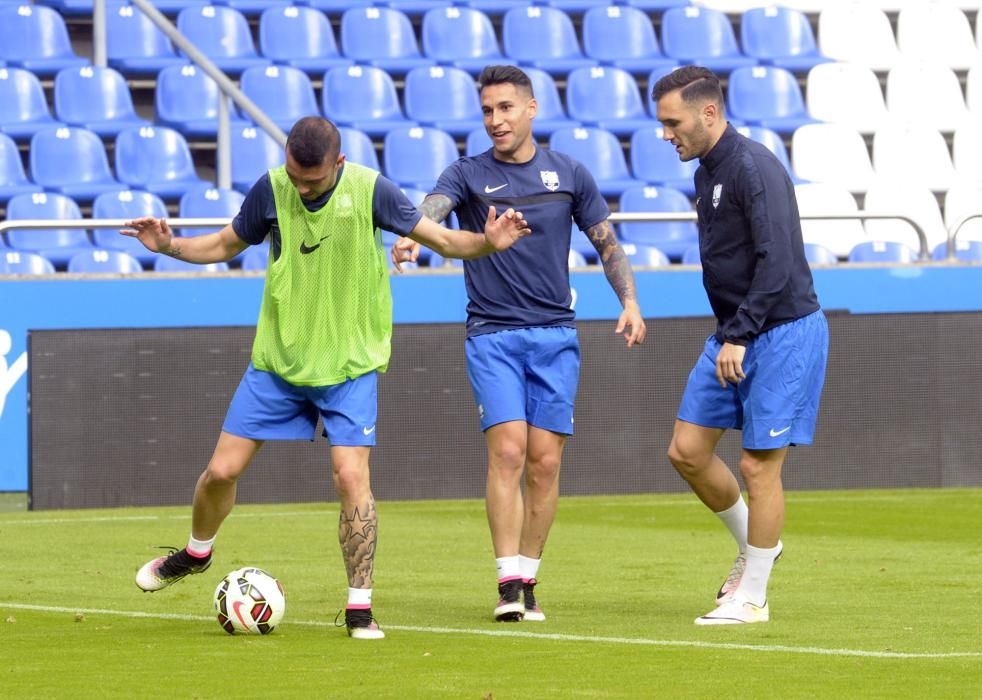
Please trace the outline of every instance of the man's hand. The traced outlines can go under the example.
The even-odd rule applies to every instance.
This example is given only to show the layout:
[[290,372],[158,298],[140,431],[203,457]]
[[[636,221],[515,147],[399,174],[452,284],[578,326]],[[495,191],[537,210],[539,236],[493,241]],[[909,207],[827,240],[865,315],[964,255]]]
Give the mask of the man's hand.
[[746,377],[742,368],[742,364],[746,351],[745,347],[727,342],[723,344],[716,360],[716,376],[722,388],[726,388],[728,381],[737,384]]
[[393,264],[398,272],[402,272],[401,262],[416,262],[421,248],[420,244],[407,237],[401,237],[392,247],[390,253]]
[[496,217],[495,207],[490,206],[484,230],[486,241],[497,251],[503,251],[510,247],[519,239],[531,233],[528,222],[524,220],[522,213],[509,208],[501,217]]
[[127,228],[119,230],[122,235],[136,238],[150,251],[159,253],[168,251],[172,244],[173,234],[165,219],[159,219],[152,217],[143,217],[126,223]]
[[630,347],[636,344],[642,344],[646,336],[646,325],[641,315],[639,305],[633,301],[628,301],[619,318],[615,333],[619,334],[623,334],[627,342],[627,346]]

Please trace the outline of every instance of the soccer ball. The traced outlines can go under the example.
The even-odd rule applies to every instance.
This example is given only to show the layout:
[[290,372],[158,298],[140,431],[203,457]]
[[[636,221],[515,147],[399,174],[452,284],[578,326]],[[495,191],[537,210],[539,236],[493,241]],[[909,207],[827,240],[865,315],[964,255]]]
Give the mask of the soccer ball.
[[285,611],[285,595],[282,586],[278,580],[263,570],[251,566],[232,571],[222,579],[215,591],[214,604],[218,621],[222,628],[230,634],[240,633],[265,635],[271,633],[282,618]]

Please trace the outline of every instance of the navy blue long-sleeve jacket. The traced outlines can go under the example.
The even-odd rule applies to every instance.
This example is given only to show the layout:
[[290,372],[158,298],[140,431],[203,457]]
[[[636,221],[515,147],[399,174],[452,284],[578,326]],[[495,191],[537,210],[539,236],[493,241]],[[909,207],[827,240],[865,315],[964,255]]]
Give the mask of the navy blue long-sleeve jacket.
[[738,133],[731,125],[716,144],[701,160],[695,176],[700,251],[704,285],[718,323],[716,337],[718,341],[744,345],[771,328],[798,319],[819,309],[811,272],[805,257],[798,210],[793,185],[783,165],[766,147]]

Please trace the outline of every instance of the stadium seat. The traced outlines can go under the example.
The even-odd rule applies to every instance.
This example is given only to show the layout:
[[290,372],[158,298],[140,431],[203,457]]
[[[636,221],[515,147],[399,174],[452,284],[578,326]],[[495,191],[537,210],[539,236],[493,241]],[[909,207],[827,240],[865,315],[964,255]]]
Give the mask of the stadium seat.
[[889,71],[886,84],[886,104],[889,112],[896,120],[925,123],[943,132],[952,132],[969,121],[970,117],[958,78],[952,70],[940,64],[912,60],[900,63]]
[[192,8],[200,8],[204,6],[212,4],[210,0],[154,0],[154,5],[158,10],[166,15],[171,16],[177,15],[185,9]]
[[[174,129],[189,139],[201,138],[213,139],[217,136],[219,101],[221,92],[215,82],[198,67],[193,65],[182,65],[164,68],[156,78],[155,96],[156,118],[161,125]],[[233,104],[229,102],[230,127],[233,131],[248,126],[248,122],[241,119]]]
[[[664,252],[671,259],[679,260],[688,248],[698,243],[698,233],[695,221],[669,221],[667,222],[622,222],[618,224],[619,238],[625,242],[653,246]],[[619,202],[619,212],[624,213],[638,212],[653,213],[672,213],[693,212],[692,205],[688,197],[681,191],[666,187],[644,186],[629,188],[622,193]]]
[[512,9],[526,8],[530,4],[528,0],[464,0],[460,3],[469,8],[480,11],[490,16],[500,16],[505,14]]
[[567,116],[554,79],[546,71],[530,67],[522,68],[531,81],[538,108],[536,116],[533,122],[533,133],[546,138],[558,129],[581,126],[579,122],[571,119]]
[[[75,253],[93,249],[86,230],[77,228],[53,228],[51,229],[11,229],[7,231],[7,242],[11,248],[40,254],[62,270]],[[67,196],[53,193],[18,194],[7,203],[6,218],[10,221],[30,219],[73,220],[82,220],[82,214],[76,202]]]
[[234,9],[247,16],[255,16],[259,15],[265,11],[271,9],[277,10],[292,6],[292,0],[213,0],[214,4],[225,6]]
[[41,255],[24,251],[5,250],[0,250],[0,275],[36,275],[55,274],[55,269],[51,262]]
[[127,76],[155,75],[166,68],[187,64],[187,59],[178,55],[167,36],[144,14],[137,7],[126,4],[107,8],[106,17],[107,64]]
[[288,66],[260,66],[247,69],[242,73],[240,80],[240,89],[275,123],[287,134],[301,117],[320,114],[314,90],[309,77],[300,69]]
[[54,10],[48,7],[26,4],[0,6],[0,61],[6,61],[9,65],[26,69],[40,77],[50,77],[62,69],[89,65],[90,61],[77,55],[73,51],[64,19]]
[[304,71],[309,74],[319,76],[332,68],[352,65],[354,61],[340,55],[333,29],[324,13],[309,7],[271,7],[261,14],[259,29],[259,46],[262,55],[278,64],[284,64]]
[[267,242],[262,244],[249,246],[241,255],[241,269],[245,271],[251,271],[266,270],[268,266],[269,252],[270,247]]
[[493,143],[489,137],[485,128],[482,126],[474,129],[466,136],[465,143],[465,156],[473,156],[484,152],[493,147]]
[[597,61],[582,54],[572,20],[562,11],[551,7],[529,6],[513,8],[505,13],[502,25],[502,44],[506,56],[523,66],[527,65],[541,69],[552,75],[564,75],[578,68],[598,65]]
[[421,19],[428,12],[434,9],[445,9],[454,5],[453,0],[378,0],[373,4],[382,5],[401,11],[413,20]]
[[585,256],[581,253],[571,248],[568,255],[568,268],[572,269],[576,268],[587,267],[589,264]]
[[866,232],[861,219],[811,219],[810,215],[854,213],[859,210],[855,197],[844,187],[830,183],[803,183],[795,186],[795,193],[801,221],[802,236],[805,244],[815,244],[830,249],[837,257],[846,257],[851,249],[856,245],[867,240]]
[[662,17],[662,47],[666,55],[683,63],[694,63],[718,72],[729,72],[739,67],[757,65],[757,59],[745,55],[740,51],[732,25],[724,13],[711,9],[689,6],[667,9]]
[[806,101],[809,113],[816,119],[825,122],[839,124],[856,130],[863,134],[871,134],[892,119],[886,108],[883,92],[879,80],[872,69],[861,65],[841,62],[819,64],[809,71],[806,83]]
[[131,187],[150,191],[164,199],[179,199],[187,190],[205,183],[197,174],[187,142],[179,132],[166,127],[146,127],[122,131],[115,141],[115,163],[117,178]]
[[[977,121],[982,119],[982,60],[967,72],[966,79],[966,104],[973,118]],[[982,32],[980,32],[980,38],[982,38]]]
[[[89,251],[78,252],[69,259],[66,270],[70,273],[104,274],[108,273],[125,274],[143,273],[143,267],[137,259],[125,251],[99,248]],[[155,255],[151,257],[165,257]]]
[[37,131],[43,128],[65,126],[51,116],[45,95],[40,81],[32,72],[18,68],[0,68],[0,131],[17,140],[27,140]]
[[936,129],[920,124],[892,124],[877,130],[873,138],[872,161],[876,175],[902,179],[909,183],[928,188],[935,191],[946,191],[954,184],[956,174],[945,139]]
[[627,0],[622,4],[648,12],[660,12],[672,8],[689,6],[690,0]]
[[479,10],[457,6],[429,10],[423,17],[421,30],[423,51],[426,56],[443,64],[449,64],[475,75],[488,65],[509,63],[503,55],[494,28],[488,16]]
[[243,193],[247,193],[257,180],[269,170],[285,163],[285,153],[283,147],[272,137],[260,128],[254,127],[246,127],[231,131],[231,176],[233,188]]
[[101,193],[126,189],[111,173],[105,147],[97,134],[84,128],[60,127],[40,130],[32,138],[30,144],[30,168],[32,179],[46,190],[61,193],[81,202],[90,202]]
[[412,69],[405,77],[404,100],[406,115],[410,120],[445,131],[456,137],[464,136],[483,122],[483,113],[474,78],[463,69],[450,66],[432,66]]
[[804,249],[805,257],[809,265],[823,265],[838,264],[838,259],[834,252],[824,246],[813,243],[804,243]]
[[783,134],[791,133],[800,126],[815,122],[808,113],[797,80],[791,72],[783,68],[768,66],[739,67],[730,74],[728,84],[728,97],[729,115],[738,121],[768,128]]
[[381,172],[381,168],[373,141],[366,133],[353,127],[338,127],[341,139],[341,151],[345,156],[347,161],[353,162]]
[[295,4],[308,6],[318,10],[330,16],[340,15],[347,10],[355,8],[364,8],[369,7],[375,4],[374,0],[300,0]]
[[664,252],[653,246],[624,242],[622,247],[632,267],[665,267],[670,265],[670,261]]
[[[982,125],[973,125],[960,128],[955,134],[953,145],[953,162],[958,176],[948,191],[982,183],[982,139]],[[976,207],[982,211],[982,196],[977,201]]]
[[[57,11],[62,15],[66,17],[91,17],[94,9],[94,0],[38,0],[35,4],[49,7]],[[127,0],[106,0],[107,9],[111,10],[115,6],[129,1]],[[12,4],[31,4],[26,0],[5,0]]]
[[[926,188],[908,183],[905,179],[893,177],[878,179],[870,185],[864,200],[864,210],[871,213],[885,213],[902,214],[919,223],[927,237],[927,249],[930,250],[939,243],[947,240],[948,235],[936,197]],[[894,219],[866,220],[865,227],[867,240],[880,241],[891,241],[903,243],[915,250],[921,250],[920,240],[914,228],[905,221]]]
[[657,119],[657,104],[653,98],[653,90],[658,81],[664,76],[672,72],[681,65],[677,63],[668,67],[659,67],[652,71],[648,76],[646,87],[646,99],[649,113],[652,118]]
[[934,0],[924,0],[904,7],[897,16],[897,45],[903,57],[935,62],[956,70],[967,70],[982,58],[973,36],[971,26],[964,12],[949,2]]
[[858,131],[838,124],[809,124],[796,129],[792,137],[791,156],[794,173],[804,180],[814,182],[826,182],[843,186],[853,192],[864,192],[873,178],[873,170],[866,144]]
[[[955,259],[962,262],[970,262],[977,263],[982,262],[982,241],[978,240],[966,240],[956,239],[955,244]],[[947,241],[936,245],[932,253],[932,259],[935,261],[943,261],[948,258]],[[2,260],[2,254],[0,254],[0,260]]]
[[898,242],[878,241],[869,241],[859,244],[852,249],[848,256],[848,262],[871,263],[911,263],[916,261],[918,257],[916,252],[908,246]]
[[900,56],[890,21],[882,10],[860,0],[853,0],[845,3],[831,3],[822,9],[818,21],[818,40],[821,53],[834,60],[855,63],[877,71],[887,71],[899,61]]
[[624,153],[616,136],[611,132],[595,127],[578,127],[557,130],[550,137],[549,145],[551,149],[567,154],[581,163],[593,176],[600,190],[605,197],[618,197],[626,189],[644,183],[631,176]]
[[383,156],[384,172],[387,177],[401,186],[430,191],[445,168],[458,159],[459,155],[453,139],[447,132],[430,127],[401,127],[390,131],[384,138]]
[[378,67],[395,76],[401,76],[416,67],[435,65],[435,60],[421,56],[414,29],[407,15],[397,10],[385,7],[369,7],[362,9],[349,9],[342,14],[340,35],[343,54],[357,63]]
[[699,247],[697,244],[688,248],[684,252],[681,260],[681,264],[686,265],[694,265],[701,266],[701,257]]
[[177,28],[199,50],[214,62],[220,70],[236,77],[249,67],[269,65],[272,61],[257,54],[247,20],[239,11],[230,8],[211,5],[200,7],[191,7],[181,10],[177,18]]
[[[178,213],[179,218],[226,218],[230,221],[237,215],[244,200],[244,196],[241,192],[231,189],[222,189],[204,185],[188,190],[181,198],[179,202]],[[210,228],[180,228],[177,233],[182,236],[192,236],[210,232]]]
[[137,116],[128,86],[122,76],[115,69],[86,66],[79,68],[70,68],[57,72],[54,83],[54,100],[55,112],[59,120],[73,126],[83,127],[104,138],[113,137],[124,129],[150,126],[151,122]]
[[168,256],[162,255],[158,255],[155,261],[153,268],[155,272],[177,272],[206,273],[227,272],[230,268],[228,262],[219,262],[204,264],[193,263]]
[[580,254],[586,259],[588,264],[599,264],[599,255],[595,247],[589,239],[585,232],[580,229],[576,223],[572,220],[571,227],[571,238],[570,242],[571,250],[575,251]]
[[41,187],[29,181],[25,173],[20,153],[17,146],[12,139],[4,134],[0,134],[0,204],[4,203],[12,197],[21,194],[28,194],[42,191]]
[[[165,219],[168,215],[167,207],[161,199],[150,192],[142,191],[125,190],[113,193],[104,193],[93,201],[92,217],[96,219],[134,219],[147,216]],[[92,235],[93,242],[97,248],[123,251],[140,261],[145,266],[151,265],[156,254],[150,251],[135,238],[121,235],[117,229],[95,228]]]
[[676,189],[691,197],[695,195],[694,175],[699,163],[694,160],[684,162],[680,160],[674,146],[664,139],[664,129],[660,126],[651,126],[638,130],[632,135],[630,148],[632,169],[636,178],[646,183]]
[[783,68],[796,73],[806,72],[815,66],[830,60],[818,51],[816,40],[808,19],[802,12],[787,7],[771,6],[749,8],[743,13],[740,24],[740,43],[744,53],[765,64]]
[[638,129],[657,124],[647,114],[635,79],[626,70],[612,66],[575,69],[567,76],[566,89],[567,111],[571,118],[587,125],[605,129],[619,136],[628,136]]
[[646,74],[659,69],[669,70],[677,64],[675,60],[665,56],[658,42],[653,24],[643,10],[633,7],[602,4],[585,12],[582,22],[584,55],[606,65],[612,65],[634,74]]
[[380,67],[356,66],[333,68],[324,75],[321,106],[325,116],[336,124],[357,128],[372,137],[381,137],[392,129],[416,125],[404,117],[392,77]]
[[799,180],[792,169],[787,149],[781,136],[774,130],[759,126],[741,126],[735,128],[739,133],[767,147],[778,159],[786,169],[793,182],[797,183]]

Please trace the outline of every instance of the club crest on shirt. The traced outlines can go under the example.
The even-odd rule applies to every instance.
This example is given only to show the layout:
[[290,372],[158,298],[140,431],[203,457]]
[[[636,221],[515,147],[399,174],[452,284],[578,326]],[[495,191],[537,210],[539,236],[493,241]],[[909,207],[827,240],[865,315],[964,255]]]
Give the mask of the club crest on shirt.
[[722,184],[716,184],[713,189],[713,195],[712,204],[714,208],[717,208],[720,202],[721,198],[722,188]]
[[554,171],[540,171],[540,176],[543,184],[549,191],[557,191],[560,185],[558,173]]

